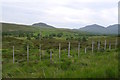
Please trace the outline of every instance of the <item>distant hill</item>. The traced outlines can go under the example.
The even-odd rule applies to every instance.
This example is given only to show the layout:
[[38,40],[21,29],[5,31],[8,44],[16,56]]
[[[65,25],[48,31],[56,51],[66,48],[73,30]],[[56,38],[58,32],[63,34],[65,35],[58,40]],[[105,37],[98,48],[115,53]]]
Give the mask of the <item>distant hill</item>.
[[0,23],[1,24],[2,24],[2,32],[6,32],[17,31],[36,31],[37,29],[31,26],[18,24],[9,23]]
[[79,29],[80,31],[91,32],[89,33],[100,34],[116,34],[114,35],[118,34],[118,24],[111,25],[107,27],[105,27],[95,24],[91,25],[89,25]]
[[117,24],[113,24],[115,25],[111,25],[107,27],[108,33],[109,34],[118,34],[118,26],[120,26],[120,23],[119,25]]
[[39,22],[41,23],[36,23],[31,26],[33,26],[43,28],[56,28],[47,24],[43,23]]
[[79,29],[81,31],[89,32],[97,34],[103,34],[103,32],[106,33],[106,28],[102,26],[95,24],[91,25],[89,25]]
[[19,33],[24,32],[22,33],[27,32],[36,32],[37,33],[42,32],[43,36],[44,35],[54,34],[52,33],[56,34],[63,33],[65,37],[67,35],[72,35],[76,33],[83,35],[84,34],[88,34],[80,31],[79,31],[68,29],[59,28],[55,28],[51,26],[48,27],[50,28],[39,26],[41,27],[37,26],[25,25],[18,24],[8,23],[1,23],[0,24],[2,24],[2,32],[6,32],[4,33],[9,32],[19,32],[17,33],[21,32]]
[[34,32],[39,31],[37,32],[41,31],[47,33],[54,32],[58,33],[59,32],[68,32],[72,33],[76,32],[82,34],[88,34],[101,35],[106,34],[107,35],[111,34],[114,35],[118,34],[118,24],[111,25],[107,27],[105,27],[95,24],[86,26],[82,28],[78,29],[68,29],[56,28],[52,26],[48,25],[44,23],[36,23],[32,25],[24,25],[18,24],[8,23],[0,23],[1,24],[2,24],[2,32],[6,32],[17,31],[27,31]]

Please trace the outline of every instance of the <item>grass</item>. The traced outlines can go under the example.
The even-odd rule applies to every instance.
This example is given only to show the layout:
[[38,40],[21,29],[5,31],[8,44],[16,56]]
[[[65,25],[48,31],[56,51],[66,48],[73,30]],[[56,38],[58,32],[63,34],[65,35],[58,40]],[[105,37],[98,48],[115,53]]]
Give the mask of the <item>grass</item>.
[[[80,55],[78,58],[77,49],[77,41],[75,41],[71,42],[71,56],[69,59],[67,55],[68,51],[67,49],[68,47],[68,42],[63,40],[63,41],[59,40],[55,39],[57,40],[50,39],[52,40],[44,40],[43,42],[45,45],[42,45],[42,57],[40,62],[40,60],[38,47],[36,47],[37,41],[31,40],[30,52],[29,57],[29,63],[27,63],[27,56],[25,48],[24,50],[25,43],[26,41],[20,38],[19,39],[14,37],[6,37],[4,38],[3,39],[3,47],[2,51],[3,55],[2,54],[3,60],[3,75],[2,73],[3,78],[117,78],[118,76],[118,50],[115,50],[113,44],[112,50],[108,51],[110,50],[102,51],[102,52],[100,51],[94,50],[94,53],[90,53],[92,52],[91,49],[87,49],[87,53],[85,55],[84,50],[85,45],[91,41],[91,39],[88,39],[88,41],[84,43],[83,41],[81,44]],[[13,42],[16,42],[15,47],[15,64],[12,63],[12,46]],[[62,44],[61,45],[62,50],[61,51],[61,57],[59,61],[58,46],[59,41],[61,41]],[[53,48],[52,60],[52,64],[50,61],[50,56],[49,49]],[[96,44],[95,49],[97,49],[97,45]],[[104,42],[104,39],[100,39]],[[47,44],[50,47],[45,46]],[[90,44],[86,46],[90,46],[92,44]],[[101,49],[102,50],[102,48],[104,45],[103,46],[102,44]],[[112,41],[114,42],[113,38]],[[51,45],[52,44],[54,45]]]
[[[28,26],[11,24],[3,24],[3,32],[10,32],[10,30],[17,31],[11,35],[5,35],[2,39],[3,44],[2,45],[2,60],[3,58],[2,65],[2,74],[3,78],[118,78],[118,50],[115,50],[115,41],[116,37],[114,36],[89,36],[84,33],[78,32],[73,30],[63,29],[49,28],[51,29],[37,28],[33,28],[32,26]],[[40,41],[39,40],[34,38],[35,37],[31,37],[31,41],[26,39],[27,38],[26,36],[22,36],[20,37],[16,36],[16,32],[21,31],[22,29],[25,34],[30,34],[27,32],[33,32],[34,36],[38,35],[38,33],[42,32],[43,37],[47,35],[53,34],[63,33],[62,37],[55,37],[48,39],[43,39]],[[80,40],[81,47],[80,48],[80,56],[78,57],[77,49],[78,47],[78,40],[74,40],[77,38],[83,38],[83,36],[86,36],[88,40],[84,41]],[[27,54],[26,47],[28,43],[30,48],[29,59],[29,63],[27,63]],[[15,47],[15,63],[13,64],[12,52],[12,48],[13,44]],[[71,49],[70,53],[71,57],[69,59],[68,56],[68,43],[70,40],[71,43]],[[39,46],[41,42],[42,48],[42,55],[41,60],[40,62],[39,47]],[[94,48],[94,53],[92,53],[91,48],[91,43],[93,39],[95,41]],[[101,44],[100,51],[97,51],[97,41],[100,40]],[[59,53],[58,49],[59,47],[59,43],[61,43],[61,57],[59,60]],[[105,52],[104,49],[104,41],[107,40],[107,49]],[[51,48],[53,52],[52,55],[52,61],[50,61],[50,50]],[[109,42],[111,42],[112,48],[111,50],[108,50],[108,47]],[[65,39],[69,37],[73,37],[73,39],[69,40],[67,40]],[[87,47],[87,52],[85,55],[84,48]]]
[[[22,62],[18,62],[17,59],[18,59],[17,57],[15,58],[16,60],[15,64],[12,63],[12,57],[7,58],[3,58],[3,77],[6,78],[41,78],[117,78],[118,76],[118,61],[117,59],[118,53],[114,51],[116,50],[110,50],[112,51],[107,51],[102,53],[98,52],[93,53],[95,54],[90,53],[84,54],[86,53],[81,53],[79,58],[78,59],[77,54],[73,54],[73,57],[69,58],[67,56],[67,52],[66,54],[62,53],[60,61],[59,60],[58,55],[54,55],[58,53],[54,53],[52,58],[53,62],[51,63],[50,64],[49,53],[46,53],[46,55],[42,56],[42,60],[40,61],[38,57],[40,56],[34,56],[37,54],[30,53],[30,60],[28,64],[25,58],[26,58],[24,55],[24,61]],[[72,52],[74,52],[73,50],[71,53],[72,56]],[[46,57],[48,58],[43,58]]]

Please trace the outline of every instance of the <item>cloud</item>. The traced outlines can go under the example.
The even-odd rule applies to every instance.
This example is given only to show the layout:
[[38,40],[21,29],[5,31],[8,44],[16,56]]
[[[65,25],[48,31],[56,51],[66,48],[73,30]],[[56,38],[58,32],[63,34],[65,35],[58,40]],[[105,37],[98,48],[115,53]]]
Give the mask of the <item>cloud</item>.
[[117,4],[118,0],[33,0],[2,0],[2,13],[3,13],[2,17],[2,21],[9,22],[22,23],[27,24],[31,24],[37,22],[44,22],[57,27],[62,27],[62,28],[66,27],[67,28],[78,28],[82,27],[86,25],[96,23],[104,26],[108,26],[106,25],[117,23],[117,15],[118,11],[117,8]]

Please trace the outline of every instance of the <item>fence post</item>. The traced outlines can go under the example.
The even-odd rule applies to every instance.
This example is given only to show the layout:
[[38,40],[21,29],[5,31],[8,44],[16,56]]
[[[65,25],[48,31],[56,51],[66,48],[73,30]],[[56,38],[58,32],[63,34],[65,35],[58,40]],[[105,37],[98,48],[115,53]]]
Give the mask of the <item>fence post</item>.
[[116,37],[115,45],[115,49],[117,49],[118,41],[117,43],[117,39]]
[[13,65],[14,63],[14,45],[13,47]]
[[70,57],[70,43],[69,41],[68,50],[68,57]]
[[85,52],[86,54],[86,50],[87,50],[85,46]]
[[29,62],[29,45],[27,45],[27,62]]
[[61,44],[59,42],[59,58],[60,60],[61,48]]
[[41,53],[42,55],[41,47],[41,43],[39,48],[40,56],[40,62],[41,60]]
[[39,40],[41,41],[42,39],[42,34],[40,30]]
[[78,56],[79,58],[80,50],[80,41],[78,44]]
[[52,62],[52,50],[50,50],[50,62]]
[[111,43],[109,43],[109,50],[111,50]]
[[98,50],[100,50],[100,39],[98,42]]
[[106,50],[106,44],[107,44],[105,39],[104,50]]
[[94,41],[92,41],[92,54],[94,50]]

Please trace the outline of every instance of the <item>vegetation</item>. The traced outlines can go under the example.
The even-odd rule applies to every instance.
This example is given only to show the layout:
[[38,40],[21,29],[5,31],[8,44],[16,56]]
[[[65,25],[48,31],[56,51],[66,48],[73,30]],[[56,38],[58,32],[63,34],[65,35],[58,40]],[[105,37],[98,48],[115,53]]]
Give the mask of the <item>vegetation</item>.
[[[2,61],[3,67],[3,75],[2,73],[3,78],[118,78],[118,49],[115,49],[115,44],[116,36],[95,36],[87,33],[75,31],[75,30],[62,29],[50,28],[41,28],[37,27],[33,28],[32,26],[24,26],[23,24],[21,28],[19,28],[20,25],[8,24],[4,24],[3,27],[3,36],[2,40],[3,42],[2,47],[2,51],[3,63]],[[71,42],[71,49],[70,53],[71,57],[68,57],[68,42]],[[29,62],[27,62],[27,46],[29,43]],[[13,65],[13,46],[15,46],[15,62]],[[97,43],[99,39],[101,43],[100,49],[98,52],[97,47]],[[91,46],[91,44],[94,39],[94,53],[92,53]],[[107,40],[107,50],[104,50],[104,41]],[[80,41],[80,55],[78,58],[78,44]],[[59,57],[59,43],[61,43],[61,54],[59,59]],[[41,62],[40,59],[40,53],[39,48],[41,43],[42,56],[41,54]],[[52,50],[52,61],[50,61],[50,50]],[[109,50],[108,44],[111,43],[111,50]],[[84,49],[87,48],[87,52],[85,55]],[[11,25],[12,25],[13,29],[11,29]],[[9,26],[9,29],[5,29],[8,28]]]

